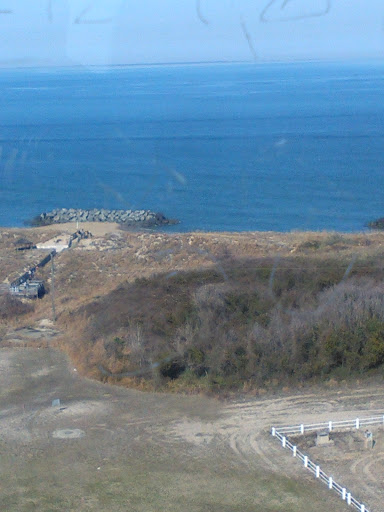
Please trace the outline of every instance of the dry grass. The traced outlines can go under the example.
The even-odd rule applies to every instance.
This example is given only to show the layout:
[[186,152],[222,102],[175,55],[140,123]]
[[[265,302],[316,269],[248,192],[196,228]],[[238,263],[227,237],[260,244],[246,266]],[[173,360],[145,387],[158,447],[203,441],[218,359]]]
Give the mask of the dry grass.
[[[183,233],[167,234],[163,232],[127,232],[119,230],[116,225],[94,223],[80,226],[94,233],[93,238],[83,241],[76,247],[55,257],[55,305],[60,327],[73,339],[85,329],[81,319],[76,314],[76,325],[72,321],[70,315],[94,301],[99,301],[124,283],[133,283],[136,279],[161,274],[173,276],[176,272],[213,269],[220,275],[224,275],[224,268],[234,263],[257,258],[269,258],[269,265],[280,258],[305,258],[321,266],[329,258],[339,259],[346,268],[352,259],[369,259],[380,263],[384,246],[384,234],[380,232],[346,234],[323,232],[298,232],[286,233],[264,232],[238,233]],[[20,240],[26,239],[35,243],[46,240],[61,233],[74,231],[75,225],[69,224],[27,229],[4,229],[0,231],[0,255],[2,262],[0,281],[16,275],[32,264],[36,263],[41,256],[34,251],[16,252],[15,248]],[[27,325],[42,318],[51,318],[52,294],[48,293],[43,299],[35,302],[35,312],[13,320],[14,325]],[[39,271],[38,277],[44,279],[48,287],[52,286],[49,265]]]
[[[303,476],[300,468],[287,455],[280,466],[280,447],[274,445],[266,433],[269,427],[277,422],[311,422],[315,413],[323,422],[341,413],[348,418],[369,409],[380,410],[383,398],[380,388],[349,391],[330,381],[331,390],[295,392],[294,396],[271,397],[264,388],[250,390],[263,399],[249,403],[229,404],[226,410],[218,410],[218,403],[205,398],[146,394],[111,387],[81,379],[68,366],[63,356],[50,349],[35,351],[29,349],[6,351],[2,349],[0,380],[0,404],[3,411],[1,448],[2,458],[0,500],[4,510],[11,511],[98,510],[150,512],[159,510],[180,511],[281,511],[314,512],[323,508],[336,511],[344,510],[343,503],[311,479]],[[86,362],[89,355],[76,353],[88,348],[76,343],[76,333],[88,328],[88,319],[79,315],[71,326],[70,314],[106,295],[125,282],[133,283],[136,278],[211,267],[219,271],[228,262],[252,258],[298,256],[310,257],[319,262],[334,256],[345,262],[354,255],[377,262],[382,258],[384,234],[376,233],[339,235],[330,233],[198,233],[177,234],[121,232],[114,229],[108,233],[101,234],[56,258],[56,307],[64,334],[52,343],[69,352],[72,357]],[[62,225],[27,230],[3,229],[0,234],[1,281],[18,272],[33,260],[32,252],[16,253],[14,249],[18,238],[25,237],[36,243],[60,234]],[[97,403],[101,406],[88,414],[52,415],[51,400],[59,396],[71,412],[71,405]],[[18,325],[29,325],[51,315],[51,294],[35,303],[35,311],[14,321]],[[53,440],[51,434],[55,428],[82,428],[87,434],[82,440],[65,442]],[[40,275],[49,282],[49,269],[45,268]],[[270,449],[273,455],[266,470],[266,456]],[[138,385],[127,377],[121,385]],[[67,346],[68,334],[72,335],[72,346]],[[7,327],[0,325],[0,336]]]
[[[196,269],[219,265],[231,259],[238,259],[295,255],[304,255],[320,259],[327,255],[340,255],[344,256],[376,254],[382,250],[384,245],[384,234],[377,232],[345,235],[325,232],[319,233],[304,232],[280,233],[269,232],[251,233],[202,233],[168,234],[157,232],[130,233],[117,230],[115,225],[99,225],[86,227],[92,229],[102,229],[102,235],[95,234],[93,239],[81,242],[80,246],[60,255],[56,260],[58,305],[58,312],[74,308],[93,297],[107,293],[123,281],[132,281],[138,277],[148,277],[153,274]],[[13,250],[17,239],[25,237],[35,242],[44,240],[52,237],[52,231],[58,236],[65,225],[24,230],[2,230],[0,240],[0,255],[2,262],[0,281],[4,280],[11,275],[15,275],[22,269],[38,260],[37,255],[29,251],[20,253]],[[73,226],[65,226],[67,232],[72,230]]]
[[[315,512],[324,507],[328,510],[343,511],[343,504],[324,487],[302,474],[301,468],[292,466],[266,463],[265,454],[272,449],[273,459],[280,449],[269,436],[262,433],[272,420],[271,406],[280,407],[278,400],[266,403],[268,415],[260,414],[258,403],[247,403],[241,409],[235,404],[231,408],[208,398],[159,395],[115,388],[80,378],[67,364],[63,355],[51,350],[3,350],[1,351],[0,402],[2,413],[0,420],[1,435],[0,499],[3,510],[8,512],[101,511],[121,512],[128,510],[134,512],[180,511],[203,512],[253,512],[258,509],[267,512]],[[66,440],[52,438],[54,430],[80,428],[86,435],[80,439]],[[65,409],[61,411],[51,407],[51,398],[60,398]],[[297,406],[302,413],[303,407],[298,400]]]
[[[124,232],[116,229],[116,225],[93,223],[84,227],[96,233],[91,240],[82,241],[79,247],[63,253],[55,259],[56,273],[56,304],[58,315],[73,310],[95,297],[104,295],[124,281],[133,281],[139,277],[148,277],[156,273],[167,273],[212,267],[218,267],[227,261],[263,257],[283,257],[291,255],[302,255],[321,260],[324,256],[337,255],[345,258],[355,255],[359,257],[370,255],[374,258],[379,257],[384,247],[384,234],[379,232],[361,233],[347,235],[324,232],[299,232],[285,233],[265,232],[243,233],[199,233],[167,234],[160,232],[140,232],[136,233]],[[70,232],[74,230],[75,225],[53,225],[48,227],[25,229],[1,229],[0,234],[0,257],[2,262],[0,278],[0,282],[16,276],[29,266],[34,265],[41,256],[34,251],[16,252],[17,241],[24,238],[37,243],[58,235],[62,232]],[[39,302],[35,312],[37,317],[48,316],[50,307],[50,296]],[[49,281],[50,269],[44,268],[39,276]]]

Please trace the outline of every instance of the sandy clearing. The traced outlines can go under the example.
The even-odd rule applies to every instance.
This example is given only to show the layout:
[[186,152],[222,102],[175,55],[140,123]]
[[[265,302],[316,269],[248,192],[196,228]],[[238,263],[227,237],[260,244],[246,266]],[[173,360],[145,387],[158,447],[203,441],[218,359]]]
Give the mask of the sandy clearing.
[[[44,467],[61,474],[62,483],[54,485],[59,489],[77,489],[80,481],[99,467],[126,468],[122,474],[131,474],[142,466],[143,475],[154,470],[151,464],[160,464],[162,472],[177,465],[179,473],[172,478],[180,478],[188,465],[194,465],[188,480],[206,470],[206,481],[212,482],[220,468],[229,468],[231,476],[239,485],[247,478],[255,479],[257,490],[257,475],[266,474],[308,487],[308,493],[323,495],[323,490],[312,482],[310,475],[270,436],[270,426],[341,419],[376,414],[384,402],[384,391],[378,386],[360,386],[355,389],[309,390],[299,393],[240,400],[223,403],[201,397],[185,397],[177,395],[158,395],[108,386],[82,378],[70,370],[68,362],[61,353],[48,349],[1,349],[0,354],[1,367],[0,388],[8,381],[7,394],[0,396],[0,446],[3,456],[13,460],[32,461],[35,468],[41,459],[42,475],[47,478]],[[378,484],[376,467],[366,453],[356,460],[347,453],[335,469],[343,482],[344,471],[349,471],[349,486],[367,502],[373,512],[380,510],[381,497],[373,492],[373,487]],[[281,488],[274,490],[276,502],[274,510],[295,510],[287,507],[287,503],[295,504],[298,497]],[[325,501],[330,500],[328,508],[335,511],[342,510],[343,505],[325,491]],[[61,432],[68,440],[54,439],[53,432]],[[258,489],[260,501],[269,491],[263,487]],[[52,399],[61,398],[61,407],[52,407]],[[377,463],[383,464],[384,453],[379,452]],[[88,491],[86,495],[93,497],[102,491]],[[77,436],[78,430],[86,433],[82,438]],[[201,500],[202,496],[195,494],[193,500]],[[332,461],[326,462],[328,468],[333,469]],[[256,510],[252,502],[247,510]],[[363,477],[364,485],[358,483]],[[115,480],[111,472],[109,479]],[[21,474],[20,486],[24,481]],[[231,507],[227,510],[241,510]]]
[[373,447],[365,444],[364,429],[358,430],[353,429],[345,431],[332,433],[330,437],[333,444],[322,446],[316,446],[315,435],[298,436],[294,438],[299,447],[303,447],[306,453],[323,468],[327,468],[328,472],[338,481],[342,481],[344,486],[353,489],[358,498],[369,505],[372,512],[382,510],[382,505],[384,498],[384,482],[383,478],[384,466],[384,426],[370,426],[369,429],[372,433],[375,442]]
[[[367,417],[384,413],[384,391],[379,388],[363,388],[355,390],[339,390],[299,395],[260,399],[253,399],[226,405],[223,409],[223,415],[217,421],[204,423],[183,419],[173,424],[170,432],[176,438],[197,446],[206,446],[216,442],[223,443],[229,447],[244,466],[255,469],[260,467],[261,460],[267,470],[288,476],[296,475],[306,481],[311,477],[291,455],[288,451],[282,450],[281,446],[270,434],[271,425],[290,425]],[[378,442],[374,451],[367,454],[356,449],[345,449],[345,443],[337,450],[325,457],[325,452],[318,448],[312,448],[313,460],[323,464],[323,468],[351,489],[355,495],[369,506],[371,511],[380,511],[384,493],[384,487],[377,488],[378,483],[383,484],[382,475],[384,471],[384,431],[375,438],[383,437],[383,441]],[[345,437],[351,436],[350,432],[346,432]]]
[[68,404],[65,401],[61,401],[60,406],[48,406],[41,411],[40,414],[41,421],[52,421],[55,419],[61,421],[62,418],[72,418],[70,419],[79,418],[84,419],[88,416],[92,415],[96,415],[99,417],[104,415],[107,417],[111,410],[108,403],[104,401],[88,400],[84,399],[83,402],[79,400]]
[[119,230],[119,224],[115,223],[101,222],[80,222],[78,223],[74,222],[72,223],[67,223],[53,224],[46,226],[35,228],[39,231],[51,231],[60,232],[71,234],[75,232],[79,229],[91,232],[95,236],[104,236],[108,234]]

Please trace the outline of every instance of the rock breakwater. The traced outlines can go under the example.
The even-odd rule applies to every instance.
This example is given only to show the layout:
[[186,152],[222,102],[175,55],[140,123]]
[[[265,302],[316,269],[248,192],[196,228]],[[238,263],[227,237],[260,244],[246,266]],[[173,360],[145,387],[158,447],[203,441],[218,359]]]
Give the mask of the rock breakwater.
[[49,212],[45,212],[35,217],[27,224],[33,226],[44,226],[58,223],[79,222],[109,222],[118,223],[127,227],[152,227],[179,223],[177,221],[166,218],[162,213],[158,213],[147,210],[129,210],[85,209],[62,208],[60,209],[55,209]]

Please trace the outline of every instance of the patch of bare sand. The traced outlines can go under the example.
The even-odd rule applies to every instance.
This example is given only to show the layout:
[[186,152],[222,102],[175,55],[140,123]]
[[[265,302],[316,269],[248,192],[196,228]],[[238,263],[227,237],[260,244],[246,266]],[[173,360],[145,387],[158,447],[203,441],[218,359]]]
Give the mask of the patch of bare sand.
[[54,367],[51,368],[45,367],[35,372],[31,373],[31,377],[33,378],[37,378],[44,377],[49,375],[53,372],[54,368]]
[[[268,492],[265,481],[257,480],[257,475],[268,474],[278,482],[287,477],[290,482],[298,481],[308,488],[308,497],[313,491],[330,500],[329,510],[341,510],[343,505],[337,497],[317,486],[312,477],[269,434],[271,425],[276,425],[337,419],[376,414],[383,402],[384,392],[380,386],[308,390],[296,393],[233,401],[224,404],[198,397],[147,394],[112,387],[89,381],[71,373],[62,355],[50,350],[15,349],[8,370],[10,383],[25,385],[18,393],[8,391],[8,399],[2,399],[0,413],[0,430],[2,434],[2,448],[13,462],[11,468],[23,486],[23,474],[17,476],[16,461],[33,462],[33,472],[43,460],[45,469],[30,485],[34,490],[38,482],[46,482],[51,470],[61,475],[60,492],[66,493],[65,485],[73,491],[79,478],[74,468],[81,468],[81,475],[90,468],[95,472],[101,464],[107,473],[109,467],[117,468],[116,474],[128,474],[139,465],[142,469],[139,476],[153,471],[153,465],[161,454],[167,454],[169,462],[174,468],[176,459],[182,461],[181,469],[185,473],[185,464],[192,464],[191,478],[203,471],[205,479],[211,481],[217,473],[216,468],[224,463],[228,469],[228,482],[235,480],[236,490],[249,474],[252,484],[244,493],[245,498],[254,487],[259,499],[261,493],[266,492],[277,498],[273,510],[285,509],[286,501],[300,499],[279,486]],[[369,479],[377,473],[369,460],[354,467],[356,480],[351,480],[350,489],[372,508],[380,503],[380,496],[368,495],[359,482],[359,478]],[[54,363],[57,369],[50,376],[31,386],[29,375],[50,368]],[[86,434],[81,440],[67,441],[53,441],[52,434],[58,430],[68,437],[80,430]],[[53,398],[61,398],[64,409],[50,407]],[[0,385],[4,385],[5,376],[0,373]],[[309,510],[305,503],[296,510]],[[335,474],[340,482],[344,481],[343,475]],[[253,503],[243,510],[255,510]],[[196,480],[196,488],[200,490],[201,480]],[[150,510],[166,510],[160,505]],[[135,484],[130,481],[123,483],[125,487]],[[226,490],[226,496],[232,496],[232,491]],[[114,477],[108,472],[106,481]],[[176,469],[171,478],[178,478]],[[221,479],[217,485],[223,486],[225,482]],[[24,466],[20,465],[17,471],[23,471]],[[167,467],[167,463],[162,462],[161,467]],[[172,480],[172,488],[178,487]]]
[[[358,388],[353,391],[346,389],[315,392],[260,399],[251,399],[227,404],[216,421],[204,422],[185,417],[172,423],[169,430],[169,435],[179,442],[186,442],[197,447],[208,447],[212,444],[229,448],[240,463],[250,468],[259,468],[261,463],[269,471],[290,476],[294,475],[305,480],[312,478],[291,455],[282,449],[280,445],[270,434],[271,426],[333,421],[367,417],[383,414],[384,391],[379,388]],[[384,430],[371,428],[375,431],[376,449],[366,451],[357,443],[350,447],[347,440],[359,436],[363,439],[363,433],[351,433],[339,434],[338,443],[334,449],[310,448],[308,453],[315,462],[319,462],[327,473],[332,475],[342,484],[348,486],[355,496],[369,505],[371,510],[380,510],[384,492],[377,487],[384,467]]]
[[1,374],[4,374],[4,371],[10,367],[11,363],[12,356],[12,352],[9,350],[3,350],[1,351],[0,364],[0,370]]
[[119,230],[119,223],[97,222],[73,222],[71,223],[67,223],[53,224],[46,226],[35,228],[38,231],[56,231],[54,232],[60,231],[71,234],[75,232],[79,229],[91,232],[95,236],[104,236],[108,234]]
[[26,443],[32,441],[32,435],[28,427],[28,423],[34,414],[26,411],[21,406],[11,406],[0,411],[0,424],[1,440],[8,442],[19,442]]
[[331,444],[322,446],[316,446],[316,434],[310,434],[293,438],[293,442],[299,446],[301,450],[308,454],[310,458],[318,464],[338,481],[348,488],[352,489],[359,499],[374,506],[384,499],[384,490],[382,484],[382,477],[384,469],[384,433],[383,426],[368,426],[373,436],[374,446],[368,444],[364,433],[365,429],[358,430],[354,429],[331,432]]
[[214,438],[220,434],[221,427],[215,423],[209,422],[209,423],[198,421],[193,421],[183,418],[183,420],[175,422],[170,426],[169,431],[170,435],[197,446],[209,444]]
[[8,407],[0,411],[0,425],[1,439],[11,442],[16,442],[29,443],[38,439],[46,439],[47,433],[57,428],[68,427],[68,425],[86,424],[93,423],[92,418],[107,418],[111,410],[108,403],[104,401],[78,401],[66,406],[60,407],[52,407],[50,401],[47,396],[47,405],[42,407],[34,407],[29,404],[26,406],[21,405]]
[[85,400],[83,401],[79,401],[73,402],[67,405],[65,402],[61,402],[61,407],[46,407],[40,414],[40,418],[47,419],[59,416],[67,418],[75,418],[77,417],[82,418],[93,415],[107,416],[110,411],[110,408],[107,402],[103,401],[95,401]]

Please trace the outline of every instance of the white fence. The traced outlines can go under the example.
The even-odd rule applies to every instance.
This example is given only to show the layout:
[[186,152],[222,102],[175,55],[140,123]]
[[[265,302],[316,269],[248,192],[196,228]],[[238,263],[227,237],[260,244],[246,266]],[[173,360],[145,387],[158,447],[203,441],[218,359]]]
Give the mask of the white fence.
[[329,490],[334,490],[346,503],[361,512],[369,512],[365,505],[354,498],[349,490],[334,481],[333,477],[326,474],[320,467],[312,461],[294,445],[288,439],[287,434],[303,434],[313,431],[326,430],[330,432],[334,430],[347,429],[358,429],[370,425],[384,425],[384,415],[366,418],[357,418],[353,420],[337,421],[331,421],[322,423],[308,424],[303,424],[292,426],[272,427],[271,432],[272,436],[280,440],[282,448],[291,450],[293,456],[302,462],[304,467],[308,470],[318,479],[328,486]]
[[[384,425],[384,415],[380,416],[373,417],[367,418],[357,418],[352,420],[336,421],[322,422],[324,423],[306,424],[307,425],[302,424],[294,426],[283,426],[276,429],[281,434],[303,434],[307,432],[322,430],[326,430],[331,431],[335,429],[359,429],[365,426],[376,424],[379,425],[381,424]],[[272,426],[272,436],[274,429]]]

